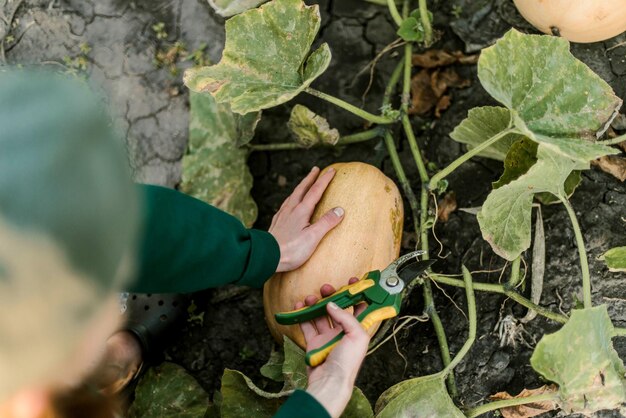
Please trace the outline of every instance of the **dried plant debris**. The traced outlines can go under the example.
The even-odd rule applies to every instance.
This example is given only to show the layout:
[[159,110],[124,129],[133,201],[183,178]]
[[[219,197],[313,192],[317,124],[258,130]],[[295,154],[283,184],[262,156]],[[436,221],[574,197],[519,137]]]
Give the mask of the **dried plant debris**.
[[[528,418],[537,416],[556,409],[558,407],[555,401],[544,401],[509,407],[500,409],[500,412],[504,418]],[[523,389],[518,395],[514,396],[511,395],[507,392],[499,392],[489,398],[492,400],[501,400],[523,398],[548,393],[555,393],[558,388],[554,385],[545,385],[536,389]]]
[[434,68],[456,64],[477,64],[479,55],[478,54],[466,55],[459,51],[450,52],[438,49],[432,49],[420,54],[414,54],[412,57],[412,65],[424,68]]
[[614,156],[603,156],[596,160],[592,161],[592,164],[598,167],[603,171],[612,175],[623,183],[626,179],[626,158],[618,156]]
[[411,79],[411,106],[408,113],[422,115],[434,110],[435,115],[438,119],[443,111],[451,105],[451,97],[447,93],[450,88],[464,88],[470,85],[470,81],[461,77],[453,68],[447,66],[454,64],[476,64],[478,55],[465,55],[459,51],[449,52],[433,49],[420,54],[413,55],[413,65],[423,68]]
[[447,222],[451,213],[457,209],[457,205],[456,196],[453,191],[446,194],[443,199],[439,200],[438,204],[437,217],[440,222]]

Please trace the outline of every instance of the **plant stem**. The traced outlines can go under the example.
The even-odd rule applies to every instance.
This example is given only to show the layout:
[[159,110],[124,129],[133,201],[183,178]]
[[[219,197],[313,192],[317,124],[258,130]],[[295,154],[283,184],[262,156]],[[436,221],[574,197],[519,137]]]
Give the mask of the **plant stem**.
[[617,136],[617,137],[602,141],[598,141],[596,142],[597,144],[608,145],[614,145],[626,141],[626,134],[622,134],[624,135]]
[[584,308],[592,308],[591,289],[591,282],[588,262],[585,245],[580,226],[577,219],[575,212],[568,199],[560,195],[556,196],[559,198],[565,207],[570,218],[575,235],[581,266],[583,287],[583,296]]
[[558,393],[545,393],[541,394],[525,397],[501,400],[492,402],[470,409],[465,412],[466,417],[470,418],[474,418],[488,412],[503,408],[527,404],[549,401],[558,399]]
[[431,45],[432,43],[433,34],[427,6],[427,0],[419,0],[419,7],[421,23],[424,30],[424,45],[427,47]]
[[508,286],[507,287],[512,290],[516,288],[519,283],[520,279],[520,268],[521,256],[519,256],[514,260],[513,260],[511,268],[511,274],[508,282]]
[[507,135],[515,131],[515,128],[507,128],[467,152],[448,165],[448,166],[433,176],[430,182],[429,187],[430,191],[436,189],[440,181],[441,181],[461,165],[465,162]]
[[404,62],[400,61],[395,68],[390,78],[385,90],[383,98],[383,106],[389,105],[391,100],[391,96],[393,93],[399,80],[401,74],[404,67]]
[[[568,319],[566,316],[553,312],[545,308],[535,304],[518,293],[514,290],[505,288],[504,286],[498,284],[486,283],[475,283],[473,285],[474,290],[503,294],[526,308],[534,310],[540,315],[559,323],[566,323]],[[458,279],[433,274],[429,274],[430,279],[440,283],[457,287],[465,287],[464,282]]]
[[399,12],[395,3],[395,0],[387,0],[387,5],[390,13],[393,19],[397,26],[401,25],[403,20]]
[[[335,145],[323,144],[316,145],[316,147],[334,147],[347,145],[367,141],[373,139],[382,135],[383,131],[379,126],[365,131],[340,137],[339,141]],[[259,144],[250,144],[246,147],[252,151],[271,151],[284,150],[307,149],[302,145],[295,142],[289,143]]]
[[[419,229],[415,229],[420,237],[420,246],[425,253],[423,259],[429,259],[429,241],[428,230],[424,227],[428,219],[428,188],[429,178],[408,114],[408,109],[410,94],[412,62],[412,44],[408,43],[404,48],[402,102],[401,108],[402,118],[402,125],[409,144],[412,155],[418,169],[421,182]],[[438,341],[444,367],[448,367],[451,361],[448,343],[444,328],[435,306],[431,284],[428,280],[423,282],[424,310],[431,319]],[[448,390],[453,397],[457,396],[457,389],[454,380],[454,375],[450,372],[447,382]],[[408,1],[405,0],[404,12],[408,13]]]
[[451,362],[447,366],[443,373],[449,373],[452,375],[453,370],[462,360],[468,352],[476,339],[477,319],[475,297],[473,287],[473,283],[471,274],[463,264],[462,268],[464,285],[466,292],[468,310],[469,328],[468,337],[465,343]]
[[401,186],[408,200],[412,215],[414,227],[417,233],[419,226],[418,219],[419,221],[417,199],[406,176],[394,143],[393,138],[390,132],[385,132],[384,136],[384,140],[393,166]]
[[307,93],[336,105],[372,123],[381,124],[390,124],[396,122],[394,119],[370,113],[351,104],[340,99],[309,87],[304,90]]

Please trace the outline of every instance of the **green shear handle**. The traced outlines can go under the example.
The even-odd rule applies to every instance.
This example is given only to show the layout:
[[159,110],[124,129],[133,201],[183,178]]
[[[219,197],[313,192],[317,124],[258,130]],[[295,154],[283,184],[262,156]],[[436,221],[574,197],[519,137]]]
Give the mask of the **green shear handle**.
[[[331,295],[318,301],[313,305],[292,311],[275,314],[276,321],[283,325],[293,325],[309,321],[327,314],[326,305],[332,301],[342,309],[362,303],[368,304],[365,310],[358,315],[357,319],[366,331],[370,331],[373,326],[383,320],[391,318],[399,314],[402,298],[402,292],[405,284],[398,274],[398,271],[407,272],[412,279],[420,275],[434,262],[432,260],[418,261],[412,268],[402,269],[407,261],[415,262],[418,255],[423,254],[420,250],[405,255],[396,260],[382,271],[378,270],[370,271],[361,280],[341,288]],[[305,359],[308,365],[314,367],[322,363],[345,334],[341,332],[321,347],[308,352]]]

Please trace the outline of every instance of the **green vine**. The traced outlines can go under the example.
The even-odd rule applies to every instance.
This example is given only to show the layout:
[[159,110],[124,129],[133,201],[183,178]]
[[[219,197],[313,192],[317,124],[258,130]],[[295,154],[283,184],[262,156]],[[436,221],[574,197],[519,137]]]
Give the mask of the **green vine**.
[[396,119],[378,115],[375,115],[357,107],[345,101],[335,97],[309,87],[304,90],[307,93],[336,105],[354,114],[355,115],[372,123],[379,124],[391,124],[396,122]]

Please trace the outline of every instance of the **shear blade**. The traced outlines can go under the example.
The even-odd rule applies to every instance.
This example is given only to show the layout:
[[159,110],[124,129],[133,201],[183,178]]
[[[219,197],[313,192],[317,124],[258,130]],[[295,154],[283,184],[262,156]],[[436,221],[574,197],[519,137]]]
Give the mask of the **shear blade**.
[[433,264],[437,261],[435,260],[415,260],[415,261],[402,266],[400,270],[397,274],[405,283],[408,283],[420,276]]

